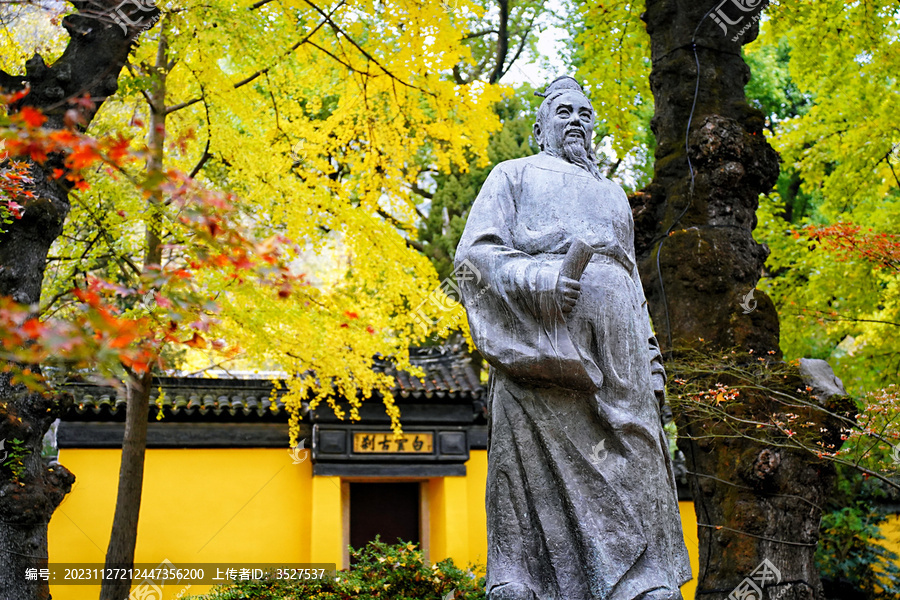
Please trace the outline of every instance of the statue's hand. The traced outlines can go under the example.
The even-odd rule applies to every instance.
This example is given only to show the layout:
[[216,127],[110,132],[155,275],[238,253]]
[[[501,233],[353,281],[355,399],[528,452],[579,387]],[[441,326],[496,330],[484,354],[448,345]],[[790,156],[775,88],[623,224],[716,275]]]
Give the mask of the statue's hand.
[[560,275],[556,287],[558,301],[563,313],[567,315],[573,310],[581,292],[581,284],[576,280]]

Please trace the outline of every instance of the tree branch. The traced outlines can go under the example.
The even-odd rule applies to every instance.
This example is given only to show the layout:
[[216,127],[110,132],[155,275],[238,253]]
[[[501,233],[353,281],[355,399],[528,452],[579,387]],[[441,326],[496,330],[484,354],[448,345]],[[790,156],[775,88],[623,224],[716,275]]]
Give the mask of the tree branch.
[[434,194],[425,190],[421,188],[415,183],[410,185],[410,190],[418,195],[428,199],[433,199]]
[[192,105],[202,100],[202,98],[196,98],[189,101],[184,102],[165,108],[165,114],[167,115],[187,107]]
[[[188,175],[192,179],[196,177],[196,176],[211,156],[209,152],[211,140],[212,132],[208,106],[204,101],[204,105],[207,127],[207,138],[204,150],[198,162]],[[204,91],[202,87],[201,85],[201,91]],[[205,99],[205,91],[203,96]]]
[[[871,319],[844,317],[837,317],[823,311],[812,309],[803,309],[809,313],[813,313],[808,316],[828,321],[866,322],[871,323],[891,325],[900,327],[900,323],[888,321]],[[803,314],[799,310],[797,314]]]
[[500,22],[499,26],[496,57],[494,68],[489,78],[489,83],[493,84],[497,83],[502,76],[508,50],[508,41],[509,0],[498,0],[500,12]]
[[501,74],[501,78],[505,75],[520,56],[523,51],[527,41],[528,36],[533,29],[534,23],[542,8],[545,0],[542,0],[541,4],[536,8],[534,13],[526,28],[524,29],[519,45],[515,54]]
[[196,176],[208,160],[213,156],[209,153],[210,143],[210,137],[208,137],[206,143],[205,148],[199,160],[189,174],[189,177],[192,179],[196,177]]
[[500,76],[501,78],[505,75],[520,56],[525,46],[530,29],[523,34],[517,49],[514,55],[506,67],[502,72]]
[[900,188],[900,179],[894,169],[893,164],[890,158],[897,150],[893,145],[881,160],[886,161],[892,173],[897,184],[898,188]]
[[[272,67],[271,66],[260,70],[233,84],[233,88],[237,89],[245,85],[250,83],[262,75],[267,74]],[[312,35],[314,35],[327,21],[323,20],[301,40],[294,44],[290,48],[283,56],[287,56],[303,44],[308,42]],[[185,108],[201,101],[202,98],[197,98],[174,105],[166,109],[167,115],[178,110]],[[344,4],[346,0],[343,0],[333,9],[331,14]]]
[[499,33],[499,31],[495,29],[485,29],[467,34],[461,38],[464,42],[466,40],[484,36],[485,35],[493,33]]
[[[141,87],[140,91],[148,105],[152,106],[151,100],[149,95],[145,89]],[[135,75],[135,69],[129,60],[125,65],[129,72],[134,78]]]
[[[409,88],[414,89],[432,96],[436,96],[436,94],[418,87],[400,79],[392,73],[370,54],[359,44],[338,26],[331,18],[331,14],[326,15],[324,11],[314,4],[309,0],[303,0],[324,18],[335,32],[341,35],[351,43],[360,53],[377,66],[387,75],[394,80]],[[507,3],[509,0],[501,0],[502,3]]]

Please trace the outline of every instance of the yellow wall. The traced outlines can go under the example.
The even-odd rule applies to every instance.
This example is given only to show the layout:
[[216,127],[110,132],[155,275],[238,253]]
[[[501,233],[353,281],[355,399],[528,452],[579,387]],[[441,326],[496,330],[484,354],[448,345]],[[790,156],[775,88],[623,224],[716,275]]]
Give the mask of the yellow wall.
[[[159,564],[166,558],[177,566],[193,563],[257,562],[290,563],[310,562],[312,532],[330,541],[340,530],[340,517],[336,522],[323,516],[312,504],[313,481],[310,460],[294,465],[287,451],[274,449],[216,449],[166,450],[148,450],[135,562]],[[49,527],[49,555],[51,563],[103,563],[109,538],[116,495],[120,450],[61,450],[59,461],[76,474],[76,484],[52,517]],[[96,600],[100,586],[52,586],[52,596],[71,600]],[[327,547],[313,555],[317,561],[340,562],[340,537],[336,554]],[[332,478],[317,478],[315,484],[328,491]],[[182,588],[165,587],[166,598],[173,598]],[[194,586],[189,593],[205,592],[210,586]],[[312,513],[321,519],[315,528],[309,526]],[[340,490],[338,485],[338,516],[340,512]]]
[[469,511],[469,546],[470,550],[469,561],[479,564],[484,565],[487,559],[487,531],[485,511],[485,484],[487,477],[487,450],[476,450],[471,452],[470,459],[467,464],[467,477],[469,484],[467,492]]
[[880,532],[886,539],[879,543],[888,550],[900,556],[900,515],[891,515],[888,519],[880,528]]
[[[468,502],[468,487],[471,481],[468,477],[443,477],[430,480],[429,488],[431,540],[429,558],[433,563],[451,557],[457,562],[464,564],[470,561],[470,539],[468,533],[470,522],[470,514]],[[480,512],[484,512],[483,507]]]
[[[313,477],[310,460],[294,465],[288,452],[281,449],[211,449],[165,450],[148,450],[136,558],[136,562],[157,564],[166,559],[179,566],[201,563],[286,563],[323,562],[344,566],[343,503],[341,477]],[[75,486],[54,515],[49,527],[51,563],[103,563],[114,509],[120,452],[116,450],[63,449],[59,460],[77,475]],[[430,561],[452,557],[458,565],[486,563],[487,545],[484,500],[487,460],[487,451],[474,450],[467,465],[467,477],[432,478],[425,483]],[[695,574],[697,567],[696,523],[692,503],[680,503],[685,535]],[[99,586],[52,586],[53,596],[68,600],[97,599]],[[164,589],[166,599],[174,598],[183,588],[170,586]],[[692,598],[695,586],[694,581],[682,588],[686,598]],[[188,593],[202,593],[210,587],[194,585]]]
[[696,514],[694,509],[693,502],[679,502],[679,506],[685,543],[689,554],[692,573],[695,578],[682,586],[681,590],[684,598],[689,600],[693,599],[697,587],[696,578],[699,568],[699,543],[698,538]]

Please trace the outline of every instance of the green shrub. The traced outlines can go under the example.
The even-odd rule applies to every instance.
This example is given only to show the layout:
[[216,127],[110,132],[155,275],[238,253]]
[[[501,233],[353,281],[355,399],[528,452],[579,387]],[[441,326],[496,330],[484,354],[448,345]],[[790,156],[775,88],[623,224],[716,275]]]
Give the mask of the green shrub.
[[900,599],[900,568],[897,555],[878,543],[885,539],[879,528],[887,519],[876,507],[880,501],[897,502],[896,494],[875,479],[862,476],[854,470],[843,465],[838,465],[834,489],[822,517],[819,530],[819,541],[815,556],[827,597],[835,599],[864,598],[868,600]]
[[338,572],[336,577],[323,580],[282,581],[272,579],[236,582],[217,587],[205,596],[191,597],[195,600],[384,600],[485,600],[484,578],[476,575],[480,568],[472,566],[467,571],[456,567],[451,558],[430,566],[425,563],[421,552],[415,544],[400,543],[395,545],[386,544],[377,539],[358,551],[351,548],[352,566],[349,570]]
[[896,564],[898,556],[876,542],[886,539],[880,534],[879,526],[887,518],[872,511],[870,507],[861,502],[853,506],[849,506],[823,515],[820,527],[820,538],[816,556],[821,575],[831,580],[850,584],[870,598],[896,598],[900,591],[900,569]]

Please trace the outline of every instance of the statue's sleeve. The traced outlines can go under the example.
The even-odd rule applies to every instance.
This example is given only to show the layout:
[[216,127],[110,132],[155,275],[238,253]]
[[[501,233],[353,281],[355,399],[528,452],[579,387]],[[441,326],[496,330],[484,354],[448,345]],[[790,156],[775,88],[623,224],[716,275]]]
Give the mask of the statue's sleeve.
[[515,248],[512,233],[517,217],[516,199],[521,185],[513,174],[499,164],[489,175],[473,205],[455,257],[457,279],[474,343],[480,352],[491,365],[517,379],[577,389],[593,389],[595,385],[587,374],[581,358],[571,342],[562,311],[556,300],[557,269],[545,265],[531,256]]

